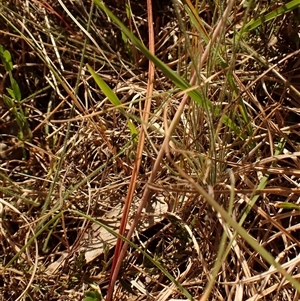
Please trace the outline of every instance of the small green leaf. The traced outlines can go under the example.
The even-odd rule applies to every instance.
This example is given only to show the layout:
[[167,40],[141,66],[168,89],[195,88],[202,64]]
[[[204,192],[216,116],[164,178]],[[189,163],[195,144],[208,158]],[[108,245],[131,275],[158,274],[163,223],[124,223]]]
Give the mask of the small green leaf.
[[86,293],[85,291],[85,296],[84,301],[101,301],[102,299],[101,295],[98,292],[94,291],[87,291]]
[[128,43],[128,40],[126,35],[122,32],[121,33],[122,39],[125,45],[129,44]]
[[11,82],[14,93],[14,97],[17,101],[21,101],[21,92],[18,84],[15,79],[12,79]]
[[112,90],[96,72],[88,65],[86,66],[93,77],[96,83],[109,100],[127,119],[128,127],[130,131],[132,136],[137,136],[138,132],[136,128],[132,122],[128,117],[126,113],[126,112],[122,106],[122,104],[116,95]]
[[5,50],[2,54],[2,58],[3,64],[5,68],[5,69],[7,72],[11,72],[13,69],[13,65],[11,55],[9,51]]
[[7,92],[8,92],[12,99],[16,99],[15,94],[13,90],[9,88],[6,88]]
[[12,108],[15,107],[13,100],[9,96],[5,95],[3,95],[3,99],[5,104],[8,108]]
[[285,209],[292,210],[296,209],[294,210],[300,210],[300,206],[292,203],[284,202],[279,202],[281,203],[277,203],[275,206],[275,207]]

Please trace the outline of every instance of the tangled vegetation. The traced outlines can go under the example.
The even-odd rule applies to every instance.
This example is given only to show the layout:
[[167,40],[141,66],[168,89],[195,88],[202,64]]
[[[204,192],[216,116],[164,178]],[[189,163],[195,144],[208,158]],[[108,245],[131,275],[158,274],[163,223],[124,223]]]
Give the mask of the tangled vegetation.
[[299,75],[299,17],[300,1],[195,1],[146,0],[33,1],[1,0],[0,5],[0,250],[0,300],[202,300],[298,300],[300,295],[299,270],[299,169],[300,88]]

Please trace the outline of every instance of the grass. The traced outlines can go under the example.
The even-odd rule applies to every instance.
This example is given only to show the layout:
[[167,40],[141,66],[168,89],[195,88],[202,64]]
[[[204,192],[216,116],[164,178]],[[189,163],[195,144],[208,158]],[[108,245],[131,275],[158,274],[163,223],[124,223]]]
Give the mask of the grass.
[[226,4],[208,1],[154,2],[152,9],[138,1],[89,1],[85,3],[70,1],[45,2],[37,1],[15,5],[10,1],[0,2],[1,66],[0,133],[1,137],[0,188],[1,237],[0,254],[0,300],[271,300],[298,299],[300,290],[297,267],[299,259],[298,221],[299,217],[299,151],[298,134],[299,97],[298,68],[299,42],[297,14],[300,1],[291,1],[284,4],[277,1],[230,1]]

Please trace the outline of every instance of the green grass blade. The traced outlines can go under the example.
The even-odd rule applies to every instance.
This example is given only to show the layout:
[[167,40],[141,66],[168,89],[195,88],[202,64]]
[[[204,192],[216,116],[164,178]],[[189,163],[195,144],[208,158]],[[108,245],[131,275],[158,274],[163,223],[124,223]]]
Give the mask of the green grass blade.
[[274,207],[290,210],[295,210],[299,211],[300,210],[300,206],[292,203],[286,202],[282,202],[275,205],[277,206]]
[[164,268],[162,264],[155,260],[145,251],[140,248],[135,244],[122,235],[115,231],[105,224],[97,220],[96,220],[89,216],[81,212],[76,210],[70,209],[69,211],[79,216],[83,217],[96,224],[102,227],[111,234],[119,238],[120,238],[129,245],[137,250],[141,253],[155,266],[172,282],[176,285],[176,286],[185,296],[189,300],[194,300],[192,296],[190,294],[173,276]]
[[242,34],[247,33],[252,30],[269,21],[288,12],[300,7],[300,0],[294,0],[292,1],[291,1],[277,9],[272,11],[258,19],[259,20],[252,20],[247,24],[246,24],[242,30]]
[[208,203],[210,205],[218,212],[226,223],[231,226],[235,231],[234,238],[235,240],[237,233],[257,252],[271,265],[275,267],[294,287],[298,291],[300,292],[300,283],[283,268],[264,247],[257,242],[257,240],[250,235],[248,233],[238,222],[234,220],[218,202],[213,198],[197,183],[193,180],[185,177],[191,183],[198,193],[204,196]]
[[121,113],[125,115],[125,111],[120,101],[113,91],[110,88],[96,72],[88,65],[86,66],[93,77],[98,86],[103,92],[112,104],[119,109]]
[[[190,85],[184,80],[175,72],[158,58],[152,54],[138,38],[130,32],[130,30],[121,22],[119,18],[114,15],[100,0],[94,0],[97,6],[107,14],[115,23],[128,38],[140,49],[142,53],[158,67],[165,75],[168,78],[180,89],[183,91],[189,89]],[[201,107],[211,112],[213,108],[213,104],[206,98],[201,95],[200,91],[194,89],[194,90],[187,92],[190,97]],[[236,123],[227,116],[225,115],[221,121],[238,135],[241,133],[240,129]],[[221,110],[215,109],[213,114],[216,118],[221,112]]]
[[122,104],[116,95],[111,89],[95,71],[88,65],[86,66],[93,77],[98,86],[106,96],[113,105],[118,108],[119,111],[127,118],[128,126],[130,130],[132,136],[137,136],[138,132],[136,128],[132,122],[128,117],[123,107],[122,108]]

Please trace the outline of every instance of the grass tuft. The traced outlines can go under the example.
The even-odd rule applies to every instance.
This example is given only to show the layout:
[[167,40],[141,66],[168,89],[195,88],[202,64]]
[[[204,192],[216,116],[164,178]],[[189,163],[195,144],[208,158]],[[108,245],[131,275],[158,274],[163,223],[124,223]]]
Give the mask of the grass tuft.
[[[162,300],[298,300],[300,289],[298,268],[299,254],[299,124],[299,0],[283,3],[276,1],[152,1],[152,15],[144,2],[134,0],[118,1],[4,1],[0,1],[0,206],[0,300]],[[148,39],[148,19],[153,17],[153,41]],[[119,271],[117,259],[113,260],[114,253],[121,256]],[[114,273],[117,281],[112,286]]]

